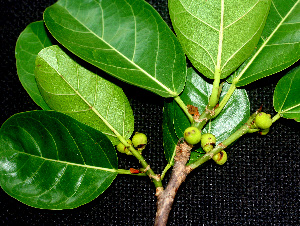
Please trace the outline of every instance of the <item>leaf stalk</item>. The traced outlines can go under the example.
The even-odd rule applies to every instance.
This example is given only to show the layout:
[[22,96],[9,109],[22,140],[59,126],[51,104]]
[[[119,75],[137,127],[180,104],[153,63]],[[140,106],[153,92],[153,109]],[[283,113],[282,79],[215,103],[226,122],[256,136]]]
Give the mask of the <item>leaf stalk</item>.
[[193,117],[189,112],[187,107],[180,97],[179,96],[175,96],[177,97],[174,97],[175,102],[176,101],[180,108],[181,108],[188,118],[191,124],[194,122],[194,118]]

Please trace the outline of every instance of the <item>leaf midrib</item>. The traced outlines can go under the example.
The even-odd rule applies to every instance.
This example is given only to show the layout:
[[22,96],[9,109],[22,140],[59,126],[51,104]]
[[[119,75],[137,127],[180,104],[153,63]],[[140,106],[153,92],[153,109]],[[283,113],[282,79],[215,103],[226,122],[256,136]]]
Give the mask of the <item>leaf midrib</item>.
[[80,167],[90,169],[100,170],[110,172],[117,173],[117,171],[116,169],[112,169],[108,168],[94,166],[83,164],[74,163],[60,160],[51,159],[40,156],[30,154],[25,152],[17,151],[20,155],[21,154],[34,158],[43,159],[41,160],[48,161],[68,165]]
[[[126,60],[135,67],[139,70],[149,78],[155,82],[166,91],[173,96],[177,96],[178,94],[175,92],[174,92],[167,87],[159,81],[149,74],[149,73],[139,66],[134,62],[126,57],[126,56],[116,49],[102,38],[103,37],[100,37],[86,26],[84,24],[71,14],[69,10],[68,10],[64,7],[60,5],[59,6],[66,10],[71,17],[72,17],[86,29],[93,35],[103,42],[114,51],[118,54],[124,59]],[[103,10],[100,4],[99,5],[103,13]],[[64,27],[65,29],[69,29],[65,27],[60,24],[60,26]],[[103,21],[103,27],[104,25],[104,19]],[[132,60],[134,58],[134,54],[133,56]],[[135,23],[135,27],[136,29],[136,25]],[[104,27],[103,30],[105,30]],[[81,33],[80,31],[79,33]]]

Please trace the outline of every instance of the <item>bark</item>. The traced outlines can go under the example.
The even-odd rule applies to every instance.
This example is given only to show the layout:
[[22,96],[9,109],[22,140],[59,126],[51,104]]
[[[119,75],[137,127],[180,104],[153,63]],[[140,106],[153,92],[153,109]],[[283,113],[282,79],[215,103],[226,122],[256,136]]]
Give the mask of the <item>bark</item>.
[[165,226],[167,223],[169,214],[171,210],[174,199],[178,189],[183,182],[185,181],[186,177],[191,171],[189,167],[186,167],[186,164],[189,159],[192,147],[185,142],[182,143],[182,140],[180,140],[177,145],[176,151],[176,155],[174,159],[175,161],[170,180],[165,190],[161,191],[158,196],[157,203],[157,209],[155,222],[155,226]]

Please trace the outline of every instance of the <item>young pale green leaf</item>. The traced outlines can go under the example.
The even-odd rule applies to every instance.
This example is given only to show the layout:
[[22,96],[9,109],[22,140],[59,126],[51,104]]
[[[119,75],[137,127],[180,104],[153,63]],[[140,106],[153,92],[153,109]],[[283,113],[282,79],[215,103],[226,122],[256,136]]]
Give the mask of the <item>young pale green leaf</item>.
[[260,38],[260,40],[255,50],[252,54],[242,65],[237,71],[236,73],[231,76],[230,81],[234,79],[237,81],[236,86],[243,86],[262,78],[283,70],[297,61],[300,57],[300,0],[285,0],[284,3],[280,0],[272,0],[270,11],[265,27]]
[[297,120],[295,121],[300,122],[300,66],[298,66],[298,67],[292,70],[279,81],[275,89],[273,102],[275,110],[283,117],[285,118]]
[[186,74],[186,63],[184,54],[182,49],[174,34],[156,11],[147,3],[143,0],[109,0],[101,1],[97,0],[93,1],[87,0],[61,0],[45,10],[44,16],[44,20],[52,35],[64,46],[76,55],[88,62],[96,66],[121,80],[151,91],[163,97],[172,97],[176,96],[183,90]]
[[[208,123],[201,133],[211,133],[215,135],[217,139],[217,143],[221,142],[227,138],[236,131],[246,122],[250,115],[250,106],[248,97],[246,91],[242,89],[236,89],[233,94],[225,106],[222,112],[214,119],[208,122]],[[184,91],[180,96],[186,105],[192,105],[198,108],[199,113],[205,110],[206,105],[207,106],[212,89],[212,85],[208,83],[204,80],[190,67],[187,74],[187,83]],[[184,113],[178,105],[174,103],[174,114],[169,116],[169,120],[174,123],[175,131],[178,137],[183,137],[184,131],[186,128],[190,126],[190,122]],[[229,84],[225,83],[220,97],[221,101],[224,96],[229,88]],[[204,153],[200,146],[197,152]],[[166,109],[170,108],[170,104],[166,104]],[[197,156],[202,156],[198,153]]]
[[248,58],[258,42],[266,20],[271,2],[271,0],[223,1],[213,1],[173,0],[169,0],[169,5],[170,15],[175,32],[186,53],[194,67],[204,75],[209,78],[214,78],[215,69],[221,69],[221,78],[225,78],[229,75]]
[[80,123],[72,118],[61,113],[50,111],[36,111],[34,112],[28,112],[15,115],[6,121],[2,126],[0,130],[0,184],[3,190],[13,197],[26,204],[37,208],[48,209],[72,209],[89,202],[93,200],[107,189],[117,175],[116,170],[118,166],[117,157],[114,148],[108,138],[99,131]]
[[43,21],[37,21],[39,22],[34,22],[28,25],[25,29],[20,35],[17,41],[16,45],[15,52],[17,71],[20,81],[23,86],[35,103],[45,110],[49,110],[50,109],[42,97],[37,86],[34,74],[35,66],[35,62],[37,54],[44,48],[52,45],[52,43],[48,36],[46,32],[45,26]]
[[163,132],[163,138],[164,150],[165,156],[168,162],[169,163],[173,165],[176,152],[176,148],[178,140],[178,137],[176,136],[174,128],[172,119],[174,119],[174,106],[172,106],[176,103],[172,102],[165,102],[165,105],[163,113],[163,122],[162,126]]
[[125,138],[128,139],[131,135],[134,129],[134,122],[133,113],[129,103],[122,89],[114,84],[87,70],[72,59],[57,46],[53,46],[43,49],[38,55],[36,62],[36,79],[41,93],[50,108],[57,111],[65,113],[81,122],[94,128],[106,134],[114,144],[118,144],[119,140],[111,128],[115,130]]

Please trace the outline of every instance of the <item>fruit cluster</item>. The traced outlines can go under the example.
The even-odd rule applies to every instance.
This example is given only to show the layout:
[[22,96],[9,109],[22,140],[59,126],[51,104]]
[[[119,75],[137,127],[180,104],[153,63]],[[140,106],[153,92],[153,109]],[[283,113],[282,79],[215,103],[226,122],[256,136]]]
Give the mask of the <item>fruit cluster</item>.
[[116,148],[119,152],[124,153],[128,155],[132,155],[132,154],[129,149],[129,148],[132,144],[134,148],[141,153],[145,148],[147,144],[147,137],[145,134],[141,133],[135,133],[135,134],[132,138],[132,140],[128,139],[127,142],[128,146],[126,146],[122,143],[119,143],[116,147]]

